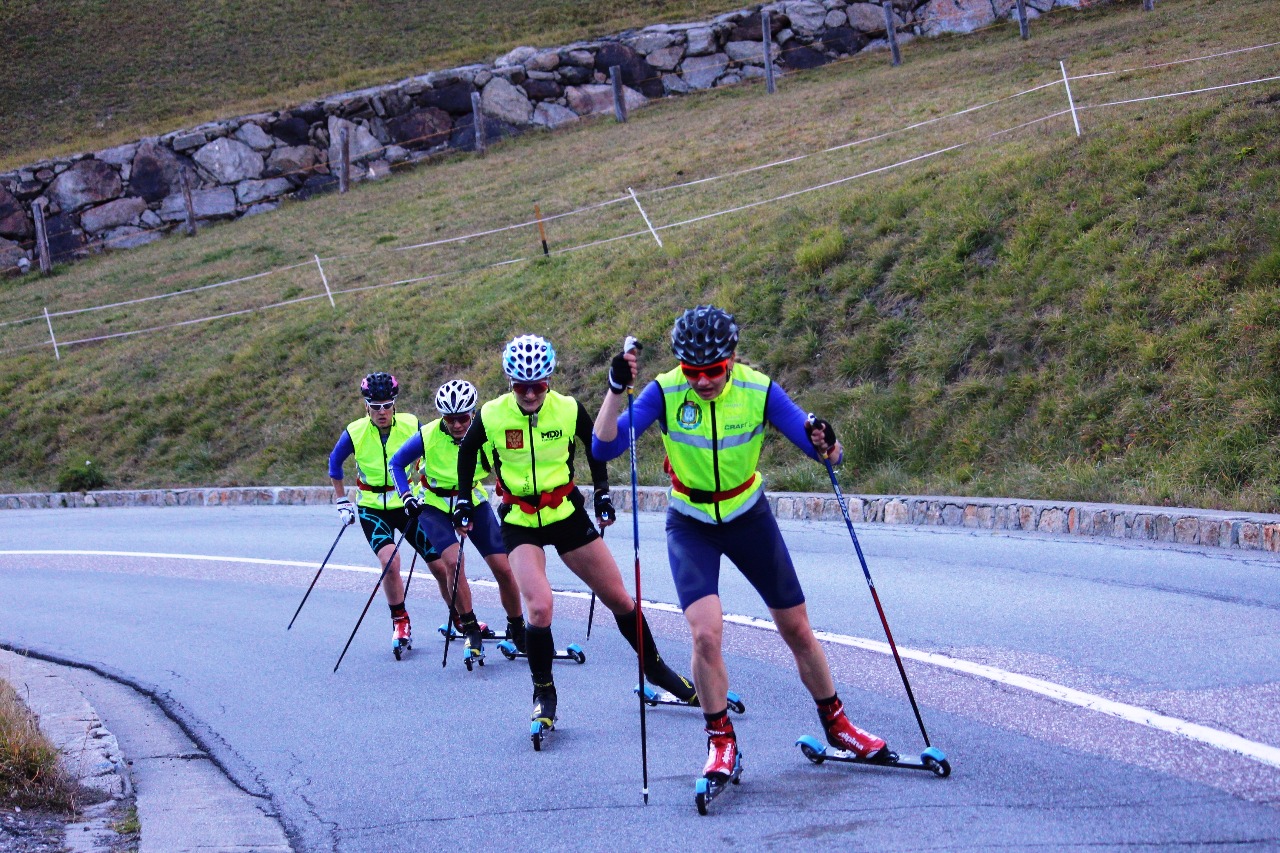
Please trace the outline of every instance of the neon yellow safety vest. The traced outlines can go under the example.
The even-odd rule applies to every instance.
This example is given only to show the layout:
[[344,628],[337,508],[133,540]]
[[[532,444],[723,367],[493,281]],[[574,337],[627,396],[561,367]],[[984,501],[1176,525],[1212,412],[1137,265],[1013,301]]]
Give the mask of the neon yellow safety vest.
[[[426,487],[420,495],[424,503],[448,513],[452,512],[452,505],[458,486],[458,445],[444,427],[443,420],[439,418],[421,427],[420,431],[424,448],[420,473]],[[482,456],[478,455],[473,482],[472,503],[477,505],[488,500],[487,492],[479,482],[488,474],[482,463]],[[440,491],[453,492],[453,495],[440,495]]]
[[664,397],[665,428],[662,437],[674,481],[668,501],[674,510],[705,522],[718,523],[730,521],[750,508],[763,492],[763,478],[756,470],[763,443],[767,395],[772,381],[766,375],[742,364],[734,364],[724,390],[715,400],[705,402],[694,392],[679,367],[656,377]]
[[[536,414],[536,421],[521,410],[513,392],[486,403],[480,410],[487,438],[481,451],[489,451],[501,488],[510,495],[536,504],[541,495],[566,488],[571,482],[571,460],[578,415],[578,402],[572,398],[549,390],[542,406]],[[523,527],[541,527],[569,517],[575,509],[567,495],[555,506],[547,506],[535,512],[525,512],[518,501],[504,515],[504,522]]]
[[419,421],[416,415],[397,413],[394,417],[389,433],[384,444],[377,427],[369,416],[357,420],[345,427],[352,440],[357,471],[358,505],[378,509],[400,509],[404,506],[396,490],[388,462],[398,448],[419,429]]

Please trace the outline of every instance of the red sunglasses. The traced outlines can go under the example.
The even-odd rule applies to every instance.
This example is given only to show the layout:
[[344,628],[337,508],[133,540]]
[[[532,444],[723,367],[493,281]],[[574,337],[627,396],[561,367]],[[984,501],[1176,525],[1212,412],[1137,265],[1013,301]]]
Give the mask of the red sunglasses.
[[514,393],[521,396],[549,391],[549,382],[545,381],[539,381],[530,383],[516,382],[512,382],[511,386]]
[[729,370],[730,359],[726,359],[704,366],[693,366],[681,363],[681,369],[687,380],[694,381],[700,377],[704,377],[710,380],[715,380],[724,375]]

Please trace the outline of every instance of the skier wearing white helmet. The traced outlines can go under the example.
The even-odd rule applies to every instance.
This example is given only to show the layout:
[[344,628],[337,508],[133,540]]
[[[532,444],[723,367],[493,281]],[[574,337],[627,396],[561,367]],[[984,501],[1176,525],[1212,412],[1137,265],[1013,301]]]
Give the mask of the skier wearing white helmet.
[[[557,358],[551,343],[538,335],[523,335],[507,343],[502,356],[502,367],[511,384],[511,392],[483,405],[461,444],[458,465],[458,489],[463,496],[469,493],[479,453],[492,460],[503,502],[501,531],[524,602],[527,620],[526,641],[534,692],[532,737],[538,749],[542,731],[551,729],[556,719],[557,695],[551,671],[555,650],[552,634],[553,595],[546,573],[545,547],[553,545],[564,562],[614,615],[621,633],[636,650],[643,649],[646,677],[657,686],[691,702],[697,697],[691,683],[668,667],[659,654],[646,621],[638,633],[635,601],[627,591],[617,565],[587,514],[583,497],[574,482],[575,440],[582,444],[595,489],[594,511],[601,528],[613,523],[616,514],[609,495],[606,465],[591,454],[591,418],[579,401],[549,389]],[[461,498],[455,503],[454,522],[459,529],[470,529],[477,515],[472,501]]]
[[[525,628],[519,592],[500,533],[499,524],[483,486],[477,482],[489,472],[489,463],[483,456],[475,470],[476,482],[469,493],[460,493],[457,480],[459,446],[471,424],[478,401],[477,389],[470,381],[453,379],[438,388],[434,403],[441,417],[422,426],[392,457],[391,466],[397,489],[405,508],[440,553],[440,558],[428,564],[456,621],[455,629],[465,637],[465,653],[470,658],[483,658],[484,626],[476,617],[464,566],[459,569],[459,542],[450,519],[458,496],[465,494],[477,508],[471,541],[489,566],[499,587],[499,595],[507,617],[507,635],[521,653],[525,651]],[[420,496],[413,494],[408,473],[421,459],[422,465],[418,472],[422,489]],[[456,568],[458,590],[451,588]]]

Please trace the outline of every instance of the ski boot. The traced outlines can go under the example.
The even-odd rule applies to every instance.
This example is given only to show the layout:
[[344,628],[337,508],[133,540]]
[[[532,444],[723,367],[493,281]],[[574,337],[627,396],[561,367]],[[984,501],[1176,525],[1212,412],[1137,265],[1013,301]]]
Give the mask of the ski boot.
[[472,671],[473,665],[484,666],[483,631],[479,623],[473,620],[466,628],[463,650],[465,667],[468,671]]
[[896,760],[896,755],[889,750],[884,740],[854,726],[848,719],[841,701],[837,698],[830,708],[820,710],[819,714],[825,730],[828,743],[837,749],[854,754],[860,760],[872,763],[887,763]]
[[401,660],[404,652],[412,649],[411,624],[407,611],[401,615],[392,617],[393,627],[393,653],[397,661]]
[[551,683],[545,685],[535,684],[533,698],[534,704],[531,719],[531,738],[535,751],[540,751],[544,739],[547,733],[554,729],[556,719],[557,697],[555,685]]
[[708,806],[725,788],[729,783],[740,784],[742,762],[732,724],[725,714],[719,724],[707,726],[708,744],[708,757],[701,776],[695,783],[695,803],[700,815],[706,815]]
[[646,672],[646,680],[676,700],[676,704],[682,704],[694,707],[700,707],[695,687],[689,680],[674,671],[659,659],[651,672]]
[[508,617],[507,622],[506,641],[513,645],[518,653],[523,654],[527,652],[525,641],[525,622],[523,617]]
[[[662,705],[670,705],[686,707],[701,707],[696,693],[689,701],[682,700],[674,694],[665,690],[660,690],[648,685],[638,685],[632,691],[638,695],[643,696],[644,702],[651,707]],[[738,714],[745,714],[745,705],[740,696],[732,691],[728,691],[726,697],[728,708]]]

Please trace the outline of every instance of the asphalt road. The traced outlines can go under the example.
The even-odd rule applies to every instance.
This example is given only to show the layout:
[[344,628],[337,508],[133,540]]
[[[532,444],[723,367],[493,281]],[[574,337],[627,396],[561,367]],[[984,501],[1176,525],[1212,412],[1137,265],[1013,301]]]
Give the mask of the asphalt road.
[[[559,596],[554,627],[558,645],[578,641],[587,651],[587,664],[558,663],[561,724],[541,753],[528,743],[528,667],[491,652],[486,666],[468,673],[455,655],[444,669],[436,633],[445,611],[427,575],[415,573],[410,601],[417,648],[398,664],[389,652],[389,620],[380,594],[337,675],[330,671],[375,581],[372,558],[357,529],[346,533],[292,632],[284,629],[338,528],[332,507],[6,511],[0,514],[0,643],[88,664],[156,691],[245,788],[272,796],[299,850],[416,850],[451,845],[502,850],[616,849],[649,851],[735,845],[766,849],[1099,848],[1188,846],[1275,849],[1280,841],[1280,561],[1263,556],[964,531],[866,527],[859,533],[895,638],[904,649],[948,657],[905,662],[930,738],[951,758],[952,776],[808,762],[793,744],[799,734],[819,735],[816,717],[779,637],[764,628],[733,624],[725,632],[731,679],[749,708],[736,722],[746,767],[743,781],[697,816],[692,785],[706,754],[699,713],[662,707],[647,711],[650,805],[642,805],[634,658],[601,607],[587,641],[585,596]],[[827,647],[850,716],[906,755],[924,746],[892,658],[839,638],[884,638],[843,524],[783,522],[818,628],[839,637]],[[645,599],[674,604],[659,515],[640,516]],[[649,612],[665,658],[685,664],[690,650],[682,617],[654,606]],[[727,613],[767,619],[767,612],[740,576],[726,567],[721,586]],[[631,517],[624,514],[606,537],[631,585]],[[1079,691],[1073,705],[1007,683],[1017,674]],[[503,621],[493,586],[476,584],[478,613],[497,626]],[[1155,714],[1203,726],[1188,737],[1138,722]],[[571,594],[584,586],[552,557],[552,585]],[[997,680],[959,672],[946,661],[984,663]],[[1080,706],[1111,701],[1129,720]],[[130,552],[20,554],[14,551]],[[472,577],[488,578],[477,559]]]

